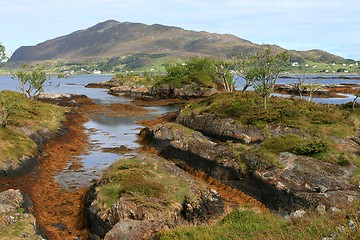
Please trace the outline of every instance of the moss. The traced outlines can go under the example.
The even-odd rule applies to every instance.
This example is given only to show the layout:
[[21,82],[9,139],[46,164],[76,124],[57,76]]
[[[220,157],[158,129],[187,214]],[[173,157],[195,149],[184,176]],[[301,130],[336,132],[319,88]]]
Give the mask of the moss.
[[[190,199],[195,199],[195,195],[191,190],[188,182],[184,179],[171,173],[159,162],[151,158],[144,160],[134,158],[132,159],[120,159],[109,168],[104,174],[101,183],[97,189],[98,197],[105,209],[109,208],[123,195],[128,195],[135,201],[140,202],[142,206],[157,208],[165,208],[170,205],[171,201],[180,204],[184,203],[185,197],[190,197]],[[157,199],[164,204],[161,207],[158,203],[154,207],[154,201],[151,201],[152,197]]]

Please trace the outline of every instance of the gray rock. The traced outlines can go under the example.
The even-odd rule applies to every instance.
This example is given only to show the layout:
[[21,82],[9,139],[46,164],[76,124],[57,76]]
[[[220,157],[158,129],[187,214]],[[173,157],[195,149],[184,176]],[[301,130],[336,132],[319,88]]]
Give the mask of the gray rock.
[[304,210],[296,210],[296,211],[290,214],[290,218],[302,218],[306,213],[306,211]]

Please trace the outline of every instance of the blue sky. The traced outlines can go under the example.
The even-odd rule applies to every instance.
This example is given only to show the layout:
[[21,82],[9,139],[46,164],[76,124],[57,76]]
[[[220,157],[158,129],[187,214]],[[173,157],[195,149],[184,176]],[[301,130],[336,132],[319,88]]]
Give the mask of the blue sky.
[[321,49],[346,58],[360,60],[360,0],[304,0],[298,1],[286,0],[183,0],[80,0],[1,0],[0,23],[0,42],[10,51],[14,51],[21,46],[35,45],[44,41],[73,32],[77,30],[84,29],[106,20],[113,19],[121,22],[125,21],[152,24],[156,23],[165,25],[176,26],[191,30],[233,34],[241,38],[260,44],[275,44],[288,49],[304,50],[315,49]]

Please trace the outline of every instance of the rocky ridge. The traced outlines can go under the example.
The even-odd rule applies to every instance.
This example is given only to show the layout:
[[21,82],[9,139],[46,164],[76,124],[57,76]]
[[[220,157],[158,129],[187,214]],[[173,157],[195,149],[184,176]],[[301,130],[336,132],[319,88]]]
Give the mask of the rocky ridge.
[[[237,126],[235,122],[228,119],[218,119],[212,115],[184,116],[179,115],[175,121],[182,124],[170,123],[165,123],[145,128],[141,134],[146,144],[159,150],[160,155],[173,160],[180,160],[193,167],[204,171],[211,176],[256,198],[272,209],[288,214],[302,207],[308,208],[323,205],[328,209],[334,207],[342,209],[346,208],[359,199],[359,187],[351,181],[351,176],[355,168],[354,166],[341,166],[337,164],[325,162],[312,157],[292,154],[288,152],[281,152],[278,158],[279,164],[273,165],[266,162],[258,155],[251,151],[251,147],[262,140],[263,134],[260,130],[256,130],[252,127]],[[285,127],[273,126],[269,132],[275,135],[301,134],[298,130]],[[356,146],[354,151],[359,151],[360,146],[350,140],[346,140],[348,145]],[[229,139],[234,142],[223,141]]]

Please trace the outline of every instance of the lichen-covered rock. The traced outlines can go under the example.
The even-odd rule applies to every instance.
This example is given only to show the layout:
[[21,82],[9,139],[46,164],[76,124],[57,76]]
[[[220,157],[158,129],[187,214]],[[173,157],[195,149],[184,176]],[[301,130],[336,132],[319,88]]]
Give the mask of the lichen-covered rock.
[[163,159],[152,155],[142,155],[132,159],[120,160],[109,168],[101,179],[91,188],[86,197],[85,220],[92,233],[106,239],[148,239],[159,230],[173,228],[185,223],[190,223],[194,224],[206,222],[213,217],[223,213],[224,209],[221,198],[216,192],[206,187],[189,176],[174,164]]
[[248,144],[254,143],[258,143],[264,139],[263,132],[259,129],[253,126],[243,126],[237,123],[232,119],[222,119],[212,114],[196,115],[191,115],[189,116],[184,114],[180,111],[176,119],[176,122],[194,130],[199,131],[207,135],[213,136],[222,139],[227,139],[236,141]]
[[37,229],[35,217],[29,213],[32,209],[32,205],[31,201],[27,195],[22,193],[18,190],[9,189],[9,190],[0,193],[0,239],[21,239],[25,238],[32,239],[42,239],[42,237],[36,233]]
[[[297,155],[286,152],[280,153],[277,157],[278,165],[263,160],[262,156],[251,150],[254,145],[243,146],[242,152],[237,153],[236,149],[237,145],[233,143],[216,142],[201,133],[175,123],[165,123],[143,129],[141,135],[147,139],[146,144],[159,150],[161,155],[169,159],[180,159],[193,167],[204,171],[211,176],[239,189],[263,202],[270,208],[287,212],[291,212],[300,206],[306,207],[324,205],[327,210],[331,207],[346,208],[359,199],[359,188],[350,180],[355,167],[351,166],[341,166],[335,163],[325,162],[314,157]],[[284,129],[274,128],[275,134],[297,133],[292,129]]]

